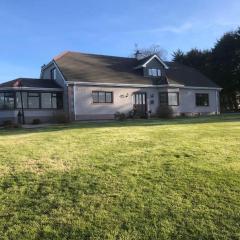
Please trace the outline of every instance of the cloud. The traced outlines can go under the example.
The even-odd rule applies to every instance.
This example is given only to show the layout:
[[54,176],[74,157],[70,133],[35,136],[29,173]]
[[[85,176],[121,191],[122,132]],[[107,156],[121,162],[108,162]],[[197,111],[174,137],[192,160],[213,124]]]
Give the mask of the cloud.
[[193,24],[189,22],[185,23],[179,26],[169,26],[171,25],[159,28],[151,29],[150,28],[149,32],[165,32],[180,33],[187,31],[193,28]]
[[183,24],[178,26],[174,25],[168,25],[163,27],[147,29],[140,30],[136,30],[125,32],[128,33],[138,33],[142,34],[153,33],[159,33],[166,32],[178,34],[191,30],[193,27],[193,23],[187,22]]

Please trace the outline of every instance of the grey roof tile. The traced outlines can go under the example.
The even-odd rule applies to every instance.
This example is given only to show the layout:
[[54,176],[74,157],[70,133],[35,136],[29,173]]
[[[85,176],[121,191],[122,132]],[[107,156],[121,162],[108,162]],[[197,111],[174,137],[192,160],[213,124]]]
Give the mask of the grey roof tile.
[[[80,82],[90,82],[111,83],[134,84],[147,84],[147,85],[156,83],[156,79],[149,77],[144,77],[143,74],[142,69],[135,69],[135,67],[149,60],[151,56],[143,59],[139,61],[135,58],[131,58],[111,56],[91,54],[87,54],[75,52],[65,52],[65,53],[56,58],[55,61],[67,81]],[[157,84],[180,84],[185,86],[200,87],[220,87],[208,78],[195,69],[173,62],[164,62],[170,67],[166,71],[166,79],[160,79]]]
[[40,88],[61,88],[56,82],[50,79],[43,79],[25,78],[20,78],[0,84],[0,88],[7,88],[16,87],[20,87],[19,83],[20,84],[21,82],[22,87]]

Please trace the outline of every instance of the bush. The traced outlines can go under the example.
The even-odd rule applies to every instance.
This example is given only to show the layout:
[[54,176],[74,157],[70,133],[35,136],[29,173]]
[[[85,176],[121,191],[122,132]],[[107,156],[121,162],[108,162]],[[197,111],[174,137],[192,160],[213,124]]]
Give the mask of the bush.
[[19,128],[22,126],[19,124],[15,124],[17,123],[12,122],[12,120],[5,120],[2,125],[4,128]]
[[130,112],[129,110],[128,116],[129,118],[134,119],[136,116],[136,111],[132,110]]
[[37,125],[41,123],[40,119],[33,119],[32,122],[33,125]]
[[145,119],[148,118],[148,113],[146,112],[137,112],[136,110],[132,110],[128,113],[128,117],[132,119],[136,119],[141,118]]
[[4,128],[5,127],[9,127],[14,125],[12,121],[13,120],[5,120],[3,123]]
[[55,122],[60,124],[63,123],[69,123],[69,120],[67,116],[65,115],[67,114],[59,114],[57,115],[56,115],[54,120]]
[[114,114],[114,118],[117,120],[121,121],[126,120],[126,114],[124,113],[117,112]]
[[172,118],[174,117],[174,113],[172,107],[168,106],[159,106],[157,113],[158,117],[162,118],[166,118],[167,119]]

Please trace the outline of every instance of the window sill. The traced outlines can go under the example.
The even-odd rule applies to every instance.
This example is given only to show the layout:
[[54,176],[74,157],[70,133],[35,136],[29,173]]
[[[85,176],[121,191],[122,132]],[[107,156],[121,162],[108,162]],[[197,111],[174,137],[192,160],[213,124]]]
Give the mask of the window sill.
[[204,106],[200,106],[196,105],[196,107],[210,107],[210,105]]
[[110,105],[115,103],[92,103],[92,105]]

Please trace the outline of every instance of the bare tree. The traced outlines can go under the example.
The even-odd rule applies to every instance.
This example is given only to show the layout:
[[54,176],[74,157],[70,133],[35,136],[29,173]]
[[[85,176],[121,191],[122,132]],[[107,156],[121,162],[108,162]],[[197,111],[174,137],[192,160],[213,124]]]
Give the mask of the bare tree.
[[146,48],[139,48],[137,44],[135,44],[135,48],[134,53],[132,56],[136,56],[136,54],[138,54],[142,57],[140,58],[144,58],[155,54],[159,56],[161,59],[165,60],[167,56],[167,51],[164,49],[159,46],[161,45],[153,44],[150,46]]

